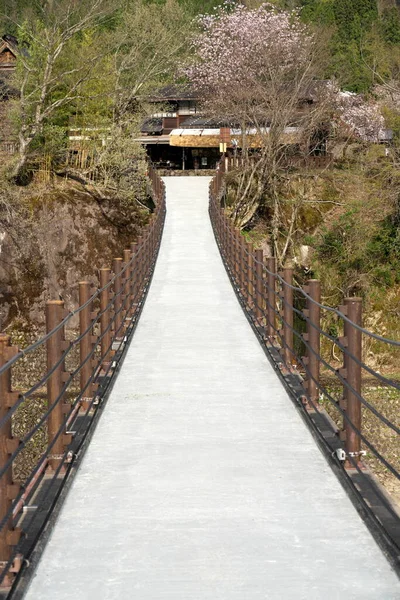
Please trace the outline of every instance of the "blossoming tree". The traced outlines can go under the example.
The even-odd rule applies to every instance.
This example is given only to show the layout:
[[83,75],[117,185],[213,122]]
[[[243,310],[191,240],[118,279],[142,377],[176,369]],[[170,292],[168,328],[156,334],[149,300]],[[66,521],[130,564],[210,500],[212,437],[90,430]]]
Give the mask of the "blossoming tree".
[[[244,157],[248,156],[250,139],[247,134],[250,126],[256,133],[258,150],[256,162],[249,161],[240,176],[234,214],[236,225],[244,226],[261,206],[270,212],[272,225],[271,236],[275,254],[282,262],[282,201],[279,192],[284,174],[282,169],[289,151],[294,145],[305,152],[310,152],[310,144],[317,128],[325,120],[327,104],[323,99],[323,85],[317,82],[319,44],[312,32],[301,22],[297,11],[280,11],[268,2],[254,9],[227,1],[211,15],[204,15],[199,18],[200,31],[193,41],[194,53],[193,61],[186,69],[186,73],[203,100],[205,109],[227,125],[236,126],[241,132],[241,149]],[[308,102],[313,95],[318,97],[318,102]],[[283,246],[287,248],[286,239]]]

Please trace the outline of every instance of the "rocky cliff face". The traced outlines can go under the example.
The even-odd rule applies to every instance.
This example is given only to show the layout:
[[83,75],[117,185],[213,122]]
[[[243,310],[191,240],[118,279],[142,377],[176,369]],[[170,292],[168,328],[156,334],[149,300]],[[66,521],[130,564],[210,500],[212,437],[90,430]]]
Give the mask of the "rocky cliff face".
[[126,206],[114,201],[98,201],[79,187],[56,188],[44,197],[31,198],[6,216],[0,217],[0,331],[4,331],[13,321],[42,326],[44,322],[44,308],[46,300],[63,298],[68,309],[74,309],[78,303],[78,281],[87,280],[97,283],[97,272],[100,267],[111,266],[112,258],[121,256],[124,249],[137,238],[141,227],[148,218],[148,213],[137,205]]

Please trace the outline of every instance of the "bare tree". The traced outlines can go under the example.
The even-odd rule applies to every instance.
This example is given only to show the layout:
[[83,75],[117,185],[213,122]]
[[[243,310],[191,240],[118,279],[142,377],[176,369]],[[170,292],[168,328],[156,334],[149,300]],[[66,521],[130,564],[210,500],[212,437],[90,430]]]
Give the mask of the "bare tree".
[[101,53],[92,54],[76,62],[72,51],[74,38],[92,28],[114,10],[109,0],[88,0],[84,3],[73,0],[53,0],[42,5],[43,19],[18,24],[20,47],[18,65],[15,81],[19,90],[19,97],[16,108],[16,114],[18,122],[19,157],[12,175],[17,181],[24,171],[33,141],[42,133],[44,124],[52,118],[60,109],[78,98],[81,84],[90,78],[93,66],[99,59]]
[[163,82],[170,81],[174,76],[179,61],[187,49],[188,45],[188,31],[190,27],[190,18],[183,7],[175,0],[169,0],[163,5],[146,3],[142,0],[136,0],[124,10],[124,17],[119,28],[113,34],[109,44],[113,49],[114,79],[115,83],[114,96],[114,123],[122,121],[131,113],[135,113],[141,106],[146,105],[147,97]]

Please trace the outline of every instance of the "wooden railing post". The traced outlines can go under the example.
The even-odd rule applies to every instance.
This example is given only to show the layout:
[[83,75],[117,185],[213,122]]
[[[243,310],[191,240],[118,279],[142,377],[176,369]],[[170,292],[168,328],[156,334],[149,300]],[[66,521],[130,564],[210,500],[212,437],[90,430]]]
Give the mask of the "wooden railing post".
[[224,258],[225,254],[225,242],[224,237],[225,233],[224,214],[224,212],[222,208],[216,208],[219,218],[219,241],[221,254]]
[[236,286],[240,288],[240,232],[236,227],[234,230],[235,258],[235,274]]
[[255,275],[256,279],[256,286],[255,315],[258,325],[261,325],[261,321],[264,315],[264,288],[263,273],[264,271],[263,266],[263,262],[264,258],[262,249],[258,249],[255,251],[256,273]]
[[248,258],[247,265],[247,303],[249,308],[253,302],[254,294],[254,281],[255,277],[254,268],[255,265],[254,260],[254,247],[252,243],[248,241],[247,246],[248,253],[247,260]]
[[235,273],[235,249],[234,228],[229,220],[227,223],[227,241],[228,239],[227,248],[227,263],[228,263],[231,275],[234,277]]
[[130,286],[131,302],[130,300],[131,308],[131,317],[135,314],[136,310],[136,306],[138,290],[138,259],[137,254],[138,248],[138,244],[135,242],[131,244],[131,251],[133,260],[131,270],[131,282]]
[[[51,448],[49,458],[50,467],[54,470],[56,470],[63,458],[65,447],[63,434],[59,434],[63,424],[63,407],[64,399],[61,395],[63,386],[63,376],[65,372],[65,366],[62,360],[64,352],[65,334],[63,326],[46,341],[47,355],[47,365],[48,373],[54,369],[47,382],[47,399],[48,407],[51,411],[48,417],[48,443]],[[46,304],[46,328],[47,334],[56,328],[62,321],[64,317],[64,301],[48,301]]]
[[87,304],[79,313],[80,331],[81,340],[80,341],[80,363],[82,367],[80,371],[80,388],[82,396],[81,401],[84,409],[87,410],[93,399],[93,382],[89,383],[93,373],[94,357],[90,358],[93,348],[93,332],[92,305],[89,301],[91,296],[91,284],[87,281],[79,282],[79,303],[81,307]]
[[243,299],[247,294],[247,262],[245,252],[245,247],[246,243],[244,238],[239,231],[239,255],[240,277],[239,279],[241,292]]
[[119,340],[123,338],[122,324],[123,320],[122,309],[122,278],[121,274],[123,259],[121,258],[114,258],[113,263],[113,275],[115,276],[113,290],[114,288],[114,313],[115,317],[114,322],[114,330],[116,339]]
[[104,367],[111,362],[112,355],[111,342],[110,315],[110,288],[103,289],[110,283],[111,268],[102,268],[99,272],[99,280],[101,292],[100,293],[100,314],[101,312],[100,320],[101,342],[101,361]]
[[[351,324],[362,326],[362,298],[346,298],[344,301],[344,306],[340,308],[341,312],[352,322],[344,321],[344,338],[343,343],[348,352],[344,352],[344,376],[351,390],[345,384],[343,387],[343,395],[344,401],[342,406],[349,420],[359,432],[361,431],[362,423],[361,402],[357,395],[361,395],[362,387],[361,377],[362,373],[362,367],[357,361],[362,362],[362,332]],[[361,440],[358,434],[344,418],[345,447],[347,455],[351,457],[354,462],[358,464],[360,459],[361,445]],[[348,459],[344,465],[348,468],[354,468],[354,464]],[[353,360],[350,355],[354,356]]]
[[123,316],[125,323],[124,329],[125,333],[128,329],[130,324],[130,316],[131,296],[130,289],[131,291],[132,266],[131,264],[132,254],[130,249],[124,249],[124,266],[125,270],[124,275],[123,311]]
[[137,244],[138,244],[137,253],[137,302],[139,303],[140,294],[143,284],[143,255],[144,251],[143,242],[143,236],[139,236]]
[[271,340],[276,337],[276,314],[275,310],[276,302],[276,257],[268,257],[266,262],[267,270],[268,270],[267,275],[267,335]]
[[303,360],[307,368],[306,373],[306,379],[304,383],[312,406],[319,402],[320,359],[320,315],[321,289],[320,281],[311,278],[303,288],[309,297],[307,300],[307,307],[303,312],[307,320],[307,330],[303,337],[306,343],[306,355]]
[[[11,510],[13,497],[14,499],[19,491],[19,486],[13,483],[12,470],[12,466],[10,466],[0,479],[0,520],[3,520]],[[12,547],[18,543],[20,535],[19,530],[14,530],[12,524],[12,514],[0,530],[0,561],[6,563],[11,559]],[[11,416],[0,429],[0,468],[4,467],[10,459],[10,455],[18,448],[19,440],[12,438],[12,425]],[[0,375],[0,419],[4,419],[7,415],[14,402],[14,395],[11,390],[11,368]],[[0,367],[3,367],[13,356],[17,349],[10,346],[10,335],[0,334]],[[4,587],[11,585],[11,580],[8,574],[3,582]]]
[[283,347],[282,352],[285,363],[288,367],[291,365],[293,358],[293,292],[292,286],[293,282],[293,273],[294,271],[292,267],[284,267],[283,272],[282,309],[283,333]]

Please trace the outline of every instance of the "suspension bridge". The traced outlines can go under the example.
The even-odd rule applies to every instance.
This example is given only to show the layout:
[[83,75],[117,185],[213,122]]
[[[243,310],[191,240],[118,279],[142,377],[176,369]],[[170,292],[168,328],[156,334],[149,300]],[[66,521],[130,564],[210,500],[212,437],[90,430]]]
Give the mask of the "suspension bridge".
[[[218,175],[212,186],[211,222],[209,216],[209,177],[166,178],[167,217],[162,235],[164,185],[153,175],[160,207],[148,232],[112,269],[100,273],[100,290],[91,296],[86,284],[81,284],[80,362],[69,380],[80,374],[81,390],[57,425],[49,425],[50,447],[21,488],[12,481],[10,455],[19,448],[10,447],[1,473],[14,492],[2,512],[3,545],[6,588],[10,597],[32,600],[97,599],[262,599],[400,599],[400,584],[391,563],[365,523],[334,468],[350,469],[363,475],[359,426],[352,402],[357,401],[357,334],[362,332],[354,321],[346,320],[349,352],[344,377],[349,387],[344,411],[348,432],[331,452],[333,465],[325,458],[321,441],[306,420],[315,410],[318,370],[315,365],[315,310],[304,311],[309,321],[308,381],[295,403],[289,392],[295,390],[293,362],[284,353],[294,353],[293,286],[285,275],[274,274],[283,284],[282,305],[283,331],[278,328],[275,318],[265,321],[265,313],[277,310],[265,290],[271,270],[263,271],[262,257],[237,237],[217,204],[223,174]],[[50,319],[47,344],[52,343],[45,382],[52,381],[49,414],[64,400],[68,382],[65,352],[65,314]],[[36,545],[9,540],[16,531],[17,505],[27,507],[20,527],[39,503],[36,495],[54,480],[62,495],[56,513],[41,527]],[[19,355],[3,339],[2,393],[11,405],[28,399],[12,391],[8,375]],[[256,339],[274,335],[281,338],[281,353]],[[74,443],[63,438],[67,430],[79,429],[80,423],[87,436],[73,432]],[[109,390],[104,405],[98,399],[103,385]],[[388,504],[386,510],[396,525],[395,509]],[[308,302],[320,306],[307,287]],[[266,354],[276,358],[281,375]],[[340,464],[340,449],[349,464]],[[6,423],[10,408],[0,415]],[[66,478],[66,488],[57,485]]]

